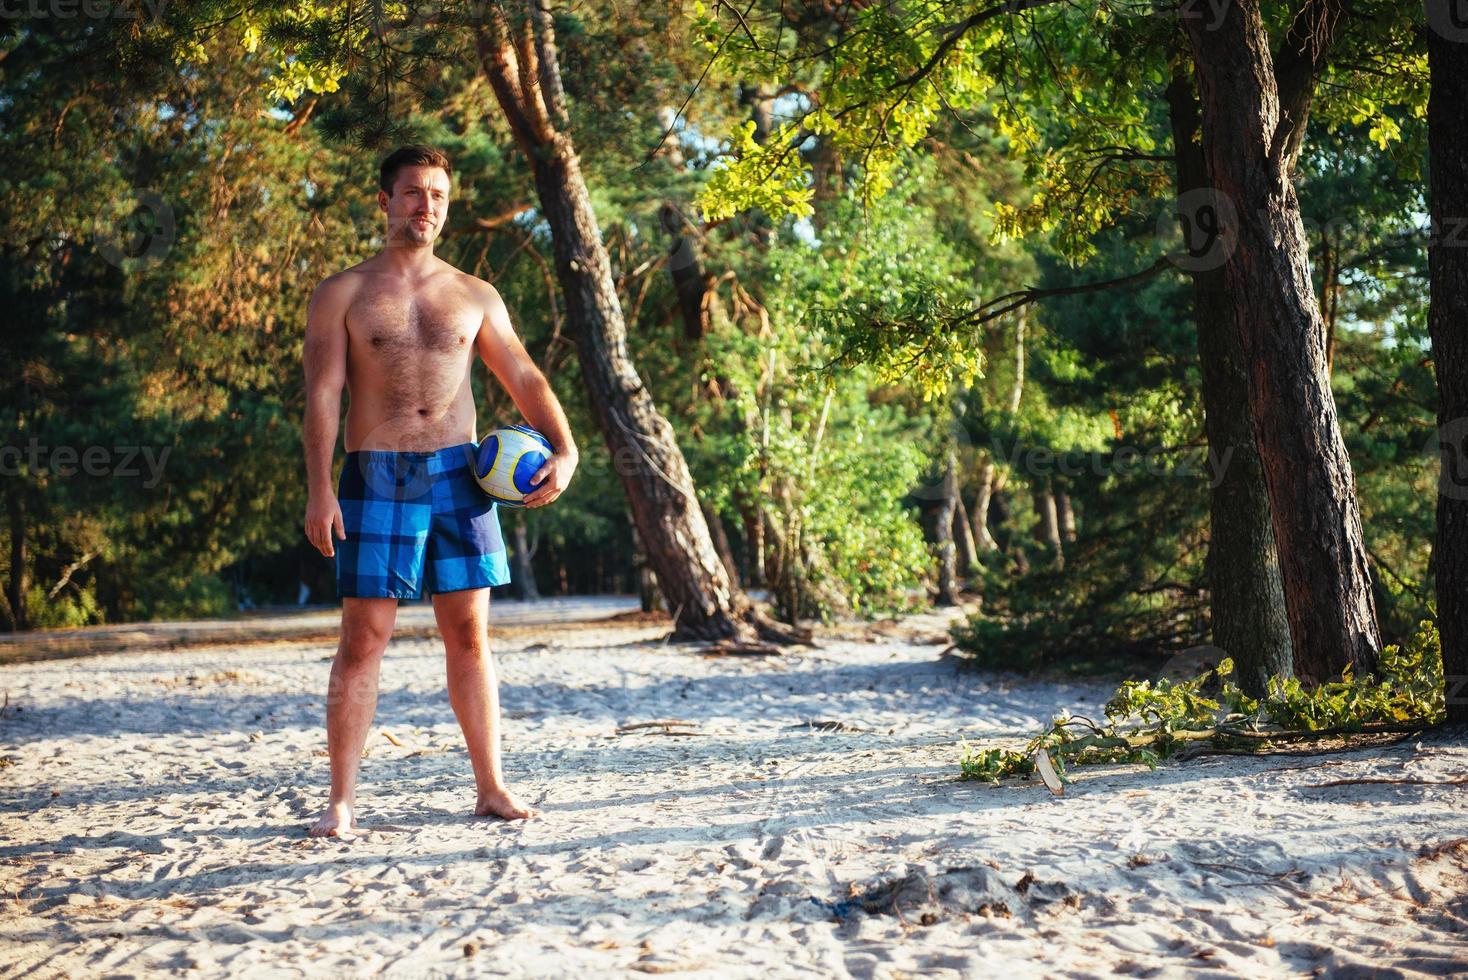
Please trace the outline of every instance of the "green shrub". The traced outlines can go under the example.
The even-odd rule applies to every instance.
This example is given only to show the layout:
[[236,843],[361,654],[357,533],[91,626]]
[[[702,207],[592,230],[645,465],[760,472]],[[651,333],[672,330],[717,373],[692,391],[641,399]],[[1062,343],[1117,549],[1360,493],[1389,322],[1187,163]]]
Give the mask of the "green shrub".
[[1151,766],[1195,740],[1223,748],[1258,748],[1272,737],[1303,733],[1368,731],[1372,726],[1429,725],[1441,720],[1445,710],[1440,639],[1434,623],[1424,620],[1406,645],[1386,647],[1381,659],[1379,676],[1353,677],[1348,673],[1341,680],[1307,688],[1294,679],[1272,678],[1268,697],[1248,698],[1230,679],[1234,664],[1226,658],[1216,670],[1187,681],[1124,682],[1105,707],[1106,724],[1063,712],[1019,751],[997,748],[974,749],[964,743],[960,778],[993,782],[1006,777],[1031,775],[1037,753],[1044,750],[1062,778],[1068,766],[1111,763],[1141,763]]

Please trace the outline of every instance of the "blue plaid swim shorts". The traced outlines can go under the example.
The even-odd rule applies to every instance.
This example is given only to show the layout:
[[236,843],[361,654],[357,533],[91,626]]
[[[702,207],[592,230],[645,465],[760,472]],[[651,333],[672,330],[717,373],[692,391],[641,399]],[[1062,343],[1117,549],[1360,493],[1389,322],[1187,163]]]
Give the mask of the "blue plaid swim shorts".
[[335,543],[338,593],[339,597],[417,599],[426,591],[432,594],[501,585],[511,580],[495,503],[479,486],[474,475],[476,443],[466,443],[432,452],[349,451],[339,479],[338,494],[346,538]]

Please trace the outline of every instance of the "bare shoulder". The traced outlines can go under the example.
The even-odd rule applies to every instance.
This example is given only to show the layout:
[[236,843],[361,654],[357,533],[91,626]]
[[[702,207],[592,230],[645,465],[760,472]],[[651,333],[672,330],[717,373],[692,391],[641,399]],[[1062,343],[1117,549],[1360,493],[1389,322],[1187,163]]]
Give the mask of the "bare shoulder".
[[334,305],[349,303],[371,273],[366,261],[329,276],[320,281],[313,292],[312,299],[313,306],[320,303]]
[[474,296],[484,314],[492,324],[509,322],[505,304],[498,290],[490,283],[474,275],[460,271],[458,274],[460,283]]
[[471,292],[478,298],[485,302],[500,302],[500,295],[497,290],[492,284],[481,278],[470,273],[455,269],[458,283]]

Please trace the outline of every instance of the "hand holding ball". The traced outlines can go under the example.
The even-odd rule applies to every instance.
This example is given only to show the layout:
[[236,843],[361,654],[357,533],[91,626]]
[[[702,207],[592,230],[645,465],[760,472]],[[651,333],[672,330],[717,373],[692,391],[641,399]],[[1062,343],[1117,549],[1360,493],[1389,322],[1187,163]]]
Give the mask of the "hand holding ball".
[[486,436],[479,446],[475,468],[475,477],[482,489],[498,503],[510,506],[524,506],[524,498],[538,487],[531,479],[555,452],[546,437],[526,426],[513,425],[494,430]]

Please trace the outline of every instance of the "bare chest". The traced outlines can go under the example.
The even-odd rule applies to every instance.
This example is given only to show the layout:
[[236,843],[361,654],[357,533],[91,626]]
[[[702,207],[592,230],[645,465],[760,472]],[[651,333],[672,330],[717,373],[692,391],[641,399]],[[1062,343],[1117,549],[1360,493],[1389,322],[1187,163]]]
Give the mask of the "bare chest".
[[476,337],[483,317],[471,297],[456,288],[441,289],[431,295],[413,294],[383,290],[368,290],[357,298],[348,312],[347,323],[350,339],[356,352],[392,358],[396,356],[434,354],[447,355],[468,353]]

